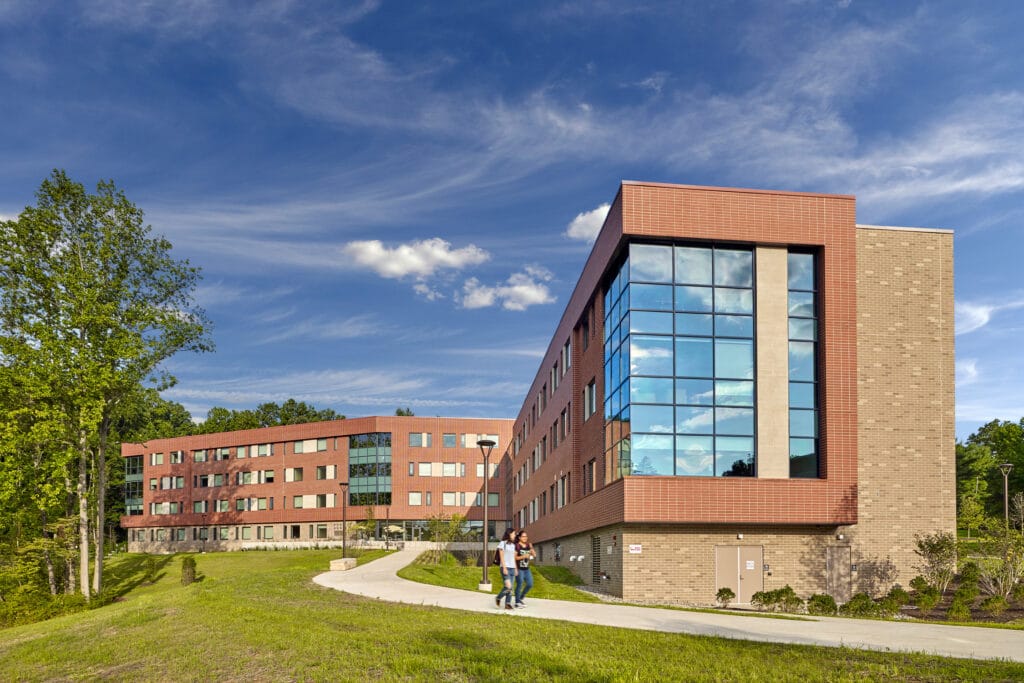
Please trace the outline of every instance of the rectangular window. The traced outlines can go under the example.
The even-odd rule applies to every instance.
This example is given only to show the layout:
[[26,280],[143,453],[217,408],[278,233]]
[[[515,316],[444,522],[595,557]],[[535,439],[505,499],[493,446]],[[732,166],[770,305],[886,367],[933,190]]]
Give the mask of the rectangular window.
[[172,451],[169,453],[170,457],[170,464],[181,464],[183,461],[183,451],[177,450],[179,451]]
[[427,462],[422,462],[418,464],[419,476],[424,477],[431,477],[431,463]]
[[422,506],[422,492],[408,492],[408,505],[413,506]]
[[273,540],[274,536],[273,526],[263,526],[263,540]]
[[328,529],[327,524],[317,524],[316,529],[316,539],[327,539],[328,535]]
[[488,507],[498,507],[499,503],[499,493],[494,493],[488,492]]
[[237,458],[245,458],[247,455],[247,447],[243,446],[236,447],[236,454]]
[[584,421],[588,420],[596,411],[596,380],[591,380],[584,390],[583,398],[584,402]]
[[453,492],[444,492],[442,495],[442,506],[456,506],[456,494]]
[[444,433],[442,436],[442,446],[445,448],[455,448],[457,445],[457,438],[455,433]]
[[252,540],[252,527],[245,526],[241,528],[241,540]]
[[408,465],[408,475],[411,477],[415,476],[415,471],[416,467],[414,462],[409,462]]
[[293,497],[293,509],[303,509],[303,496],[298,495]]
[[425,494],[425,505],[427,506],[431,506],[432,504],[432,494],[430,491],[426,491]]
[[215,508],[215,512],[225,512],[229,511],[229,501],[226,499],[221,499],[216,501]]
[[164,464],[164,457],[163,453],[151,453],[151,466],[158,466]]
[[456,463],[443,463],[442,468],[442,476],[447,477],[453,477],[457,476],[457,472]]
[[409,433],[409,447],[432,447],[432,433]]
[[285,468],[285,482],[299,482],[303,481],[303,468]]

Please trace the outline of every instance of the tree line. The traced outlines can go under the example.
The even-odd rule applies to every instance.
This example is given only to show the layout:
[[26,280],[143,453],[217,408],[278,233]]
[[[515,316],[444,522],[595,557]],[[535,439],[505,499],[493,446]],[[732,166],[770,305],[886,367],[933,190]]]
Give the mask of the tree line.
[[[1024,531],[1024,416],[1018,422],[994,420],[982,426],[964,441],[956,445],[956,481],[958,526],[966,531],[1004,525],[1004,488],[1008,488],[1010,525]],[[1000,467],[1003,463],[1013,465],[1005,482]]]

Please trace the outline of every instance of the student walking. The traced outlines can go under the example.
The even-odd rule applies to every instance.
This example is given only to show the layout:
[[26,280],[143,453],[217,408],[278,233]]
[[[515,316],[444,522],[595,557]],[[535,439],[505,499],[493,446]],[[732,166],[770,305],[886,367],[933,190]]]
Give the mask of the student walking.
[[526,530],[521,530],[516,538],[516,551],[517,573],[515,579],[515,607],[520,608],[525,607],[524,597],[533,587],[533,580],[530,563],[535,557],[534,549],[528,538]]
[[512,603],[514,592],[514,583],[517,572],[515,533],[513,529],[507,528],[501,541],[498,545],[498,550],[500,557],[500,566],[503,582],[503,588],[495,599],[496,607],[501,608],[501,599],[505,597],[505,610],[513,610]]

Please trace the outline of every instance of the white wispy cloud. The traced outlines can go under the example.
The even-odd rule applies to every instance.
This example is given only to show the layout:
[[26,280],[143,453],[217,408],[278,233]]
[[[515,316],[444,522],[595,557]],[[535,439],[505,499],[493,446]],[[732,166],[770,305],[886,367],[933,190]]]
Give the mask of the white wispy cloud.
[[345,245],[342,250],[345,255],[350,258],[359,266],[370,269],[382,277],[395,279],[411,276],[422,278],[430,276],[442,269],[458,270],[486,262],[491,257],[486,251],[472,244],[456,249],[446,240],[436,237],[428,239],[401,244],[396,247],[388,247],[378,240],[354,241]]
[[505,310],[522,311],[533,305],[552,303],[556,300],[545,283],[552,279],[552,274],[545,269],[535,266],[527,266],[522,273],[513,273],[504,284],[493,286],[484,285],[476,278],[471,278],[464,283],[461,299],[461,307],[469,309],[489,307],[500,303]]
[[955,302],[955,319],[956,335],[966,334],[982,328],[989,324],[996,313],[1009,310],[1024,308],[1024,297],[1017,295],[1013,298],[1004,302],[991,303]]
[[611,204],[605,203],[592,210],[579,213],[568,225],[565,234],[568,238],[591,243],[595,241],[607,216]]
[[438,290],[422,282],[414,285],[413,290],[419,295],[429,301],[434,301],[446,298],[444,294]]
[[279,324],[274,332],[265,332],[258,337],[255,343],[259,345],[265,345],[293,339],[312,340],[336,340],[378,336],[387,333],[387,327],[381,323],[371,314],[363,314],[340,320],[334,317],[318,316],[300,321],[291,321],[286,324]]
[[979,376],[978,363],[977,359],[972,358],[968,359],[958,359],[955,364],[956,380],[956,386],[962,387],[976,382]]

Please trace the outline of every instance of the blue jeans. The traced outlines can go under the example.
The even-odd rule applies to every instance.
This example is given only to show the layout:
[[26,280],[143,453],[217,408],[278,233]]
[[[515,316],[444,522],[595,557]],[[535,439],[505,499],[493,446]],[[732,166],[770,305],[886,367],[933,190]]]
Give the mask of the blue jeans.
[[519,568],[515,581],[515,598],[517,603],[521,603],[526,594],[532,589],[534,582],[530,568]]
[[506,605],[511,605],[513,594],[513,584],[518,581],[513,575],[514,569],[510,568],[502,568],[502,573],[503,587],[495,600],[499,603],[503,596],[505,599]]

